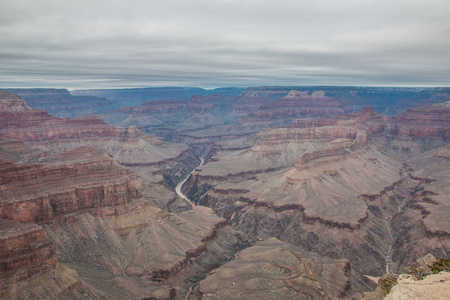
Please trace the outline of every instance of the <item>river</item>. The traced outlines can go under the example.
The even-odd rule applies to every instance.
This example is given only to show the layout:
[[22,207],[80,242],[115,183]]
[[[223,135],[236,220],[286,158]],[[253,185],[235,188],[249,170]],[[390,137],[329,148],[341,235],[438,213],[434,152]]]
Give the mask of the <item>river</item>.
[[178,183],[175,189],[175,190],[178,195],[179,196],[184,199],[193,207],[196,205],[181,191],[182,187],[184,184],[196,170],[196,169],[204,164],[204,159],[202,158],[200,158],[200,164],[182,181]]

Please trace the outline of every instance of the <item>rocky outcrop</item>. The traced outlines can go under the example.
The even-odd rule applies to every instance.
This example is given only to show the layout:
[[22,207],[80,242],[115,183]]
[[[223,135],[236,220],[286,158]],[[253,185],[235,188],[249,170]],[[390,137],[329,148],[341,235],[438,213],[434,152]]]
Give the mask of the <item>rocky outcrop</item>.
[[33,110],[25,103],[25,100],[12,93],[7,93],[2,90],[0,90],[0,112],[4,113],[5,112],[18,112],[29,111]]
[[309,298],[313,299],[326,298],[342,298],[357,292],[366,290],[370,283],[365,281],[362,276],[354,272],[349,261],[345,260],[335,260],[319,258],[315,255],[272,238],[257,244],[238,253],[234,260],[211,272],[205,279],[200,282],[198,293],[201,299],[241,299],[245,298],[252,299],[260,298],[269,299],[290,299]]
[[385,300],[423,300],[421,299],[433,300],[448,299],[450,296],[450,272],[440,272],[442,273],[427,276],[424,280],[418,280],[409,275],[401,275],[398,279],[397,283],[386,297]]

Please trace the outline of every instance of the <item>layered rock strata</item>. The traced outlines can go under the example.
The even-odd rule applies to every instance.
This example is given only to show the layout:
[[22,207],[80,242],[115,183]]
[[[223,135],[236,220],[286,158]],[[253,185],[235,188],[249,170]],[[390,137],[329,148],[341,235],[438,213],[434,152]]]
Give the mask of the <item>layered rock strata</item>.
[[0,244],[1,260],[0,264],[1,268],[0,277],[4,284],[7,280],[9,283],[27,279],[31,277],[46,273],[57,268],[58,264],[54,247],[41,226],[32,223],[26,224],[3,219],[0,219]]
[[[308,120],[296,120],[289,127],[268,129],[259,134],[259,141],[251,149],[232,151],[219,151],[191,177],[186,186],[186,193],[203,205],[211,206],[216,213],[228,219],[234,227],[258,238],[265,239],[271,236],[331,258],[347,258],[352,261],[356,270],[373,275],[382,275],[387,269],[392,271],[402,267],[434,249],[434,254],[440,252],[437,243],[426,246],[430,239],[423,239],[417,252],[400,262],[397,252],[405,244],[397,230],[408,228],[397,213],[405,207],[410,207],[411,201],[425,184],[430,184],[432,180],[414,175],[414,169],[419,167],[404,164],[407,158],[430,147],[447,143],[447,138],[442,128],[449,127],[446,113],[434,113],[432,108],[425,108],[418,112],[417,125],[423,128],[421,133],[401,131],[402,126],[414,126],[405,116],[398,119],[384,117],[369,107],[354,114]],[[432,117],[425,117],[434,114],[434,121],[426,121]],[[399,143],[404,143],[404,147],[398,147]],[[443,241],[442,236],[435,241]]]
[[130,201],[139,197],[140,182],[135,175],[122,167],[103,151],[85,147],[45,159],[44,163],[19,164],[7,162],[0,163],[0,172],[1,176],[0,185],[0,217],[23,222],[36,222],[40,223],[47,222],[65,214],[81,210],[101,208],[108,206],[120,208],[126,205]]
[[8,220],[0,219],[0,297],[3,299],[23,299],[27,298],[52,299],[59,299],[65,296],[78,296],[82,295],[82,290],[80,281],[77,273],[73,270],[59,265],[54,246],[42,227],[36,224],[30,223],[26,224]]
[[320,258],[299,248],[272,238],[258,243],[251,247],[239,252],[234,259],[210,273],[205,279],[200,282],[198,293],[201,299],[317,299],[342,298],[367,289],[368,284],[362,276],[354,272],[348,260],[336,260]]
[[261,106],[251,116],[255,118],[266,119],[270,119],[270,120],[281,117],[285,118],[288,117],[299,117],[306,116],[311,117],[329,115],[338,115],[343,113],[343,105],[340,103],[325,95],[325,91],[313,91],[310,95],[306,92],[292,90],[285,96],[273,103]]

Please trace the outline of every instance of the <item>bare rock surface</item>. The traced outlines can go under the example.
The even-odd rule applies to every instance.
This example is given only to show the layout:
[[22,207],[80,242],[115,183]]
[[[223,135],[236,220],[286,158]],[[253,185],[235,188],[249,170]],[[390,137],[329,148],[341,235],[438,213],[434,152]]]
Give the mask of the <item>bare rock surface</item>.
[[[336,260],[320,258],[291,245],[273,238],[268,240],[257,243],[253,246],[242,251],[237,254],[235,260],[229,262],[209,274],[206,279],[200,282],[199,293],[202,299],[317,299],[342,298],[360,289],[364,290],[364,280],[352,270],[348,260]],[[350,281],[358,281],[351,289]]]
[[443,272],[433,275],[429,275],[422,280],[417,280],[407,275],[402,275],[399,277],[398,282],[392,289],[390,293],[386,296],[386,300],[424,300],[435,300],[450,299],[450,272]]

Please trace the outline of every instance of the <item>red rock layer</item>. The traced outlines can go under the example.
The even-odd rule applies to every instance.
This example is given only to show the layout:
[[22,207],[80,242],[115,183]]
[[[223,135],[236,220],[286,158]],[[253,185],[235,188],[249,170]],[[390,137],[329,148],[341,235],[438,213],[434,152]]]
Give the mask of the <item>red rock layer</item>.
[[450,102],[435,104],[420,108],[410,108],[398,118],[397,134],[402,135],[420,137],[420,138],[425,137],[433,136],[435,137],[450,138]]
[[33,276],[45,273],[58,267],[58,262],[56,256],[54,247],[41,226],[29,223],[25,224],[8,220],[0,220],[0,281],[11,283],[27,279]]
[[113,206],[124,206],[131,200],[139,197],[140,182],[134,174],[119,165],[109,156],[104,152],[90,148],[84,147],[53,157],[42,164],[19,164],[8,162],[0,162],[0,218],[10,219],[23,222],[46,222],[65,214],[82,210]]

